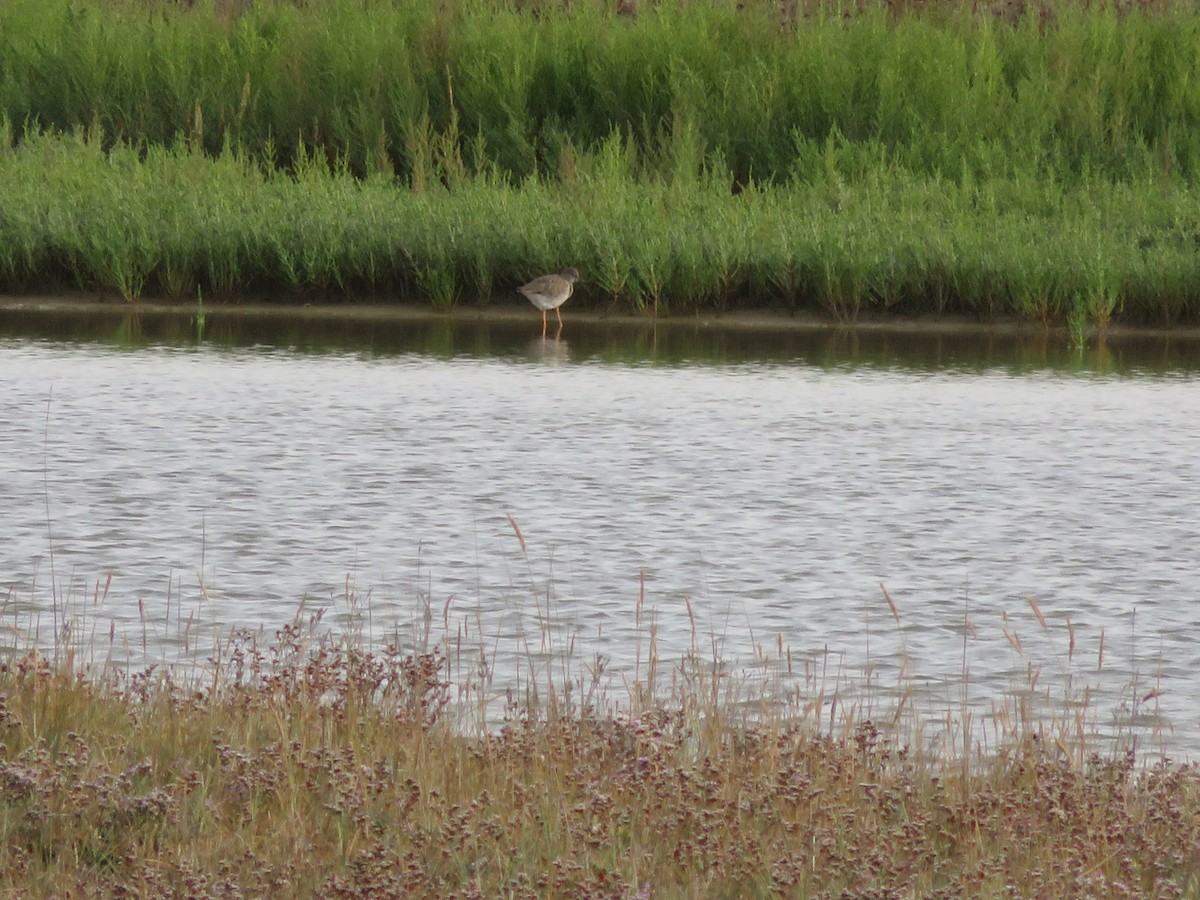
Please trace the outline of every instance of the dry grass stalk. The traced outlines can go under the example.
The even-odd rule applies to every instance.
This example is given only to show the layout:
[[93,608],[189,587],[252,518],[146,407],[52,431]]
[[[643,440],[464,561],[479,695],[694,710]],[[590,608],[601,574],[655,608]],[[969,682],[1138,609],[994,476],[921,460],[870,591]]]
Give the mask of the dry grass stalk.
[[[1200,769],[1136,757],[1129,739],[1102,752],[1090,686],[1066,681],[1062,701],[1052,700],[1039,664],[1026,658],[1021,683],[981,707],[971,703],[969,602],[964,600],[962,695],[943,713],[929,708],[904,662],[884,705],[870,669],[864,686],[833,651],[797,663],[779,636],[773,661],[759,648],[753,662],[761,682],[740,675],[729,661],[699,655],[699,609],[685,597],[692,641],[677,660],[660,656],[658,624],[642,573],[636,598],[637,662],[622,698],[610,695],[600,654],[577,676],[566,662],[544,663],[549,650],[576,656],[574,636],[552,646],[551,589],[538,615],[542,644],[522,643],[521,684],[494,710],[498,641],[488,642],[479,619],[453,622],[445,600],[441,636],[431,633],[432,599],[423,593],[408,641],[366,650],[361,626],[337,639],[304,607],[269,640],[260,632],[231,634],[194,673],[156,664],[136,673],[87,662],[86,629],[64,596],[52,654],[31,648],[0,663],[0,895],[133,896],[525,897],[874,896],[1194,896],[1200,886]],[[1136,677],[1128,694],[1134,715],[1149,719],[1163,688],[1138,689]],[[360,600],[347,579],[345,602],[356,618],[370,622],[370,596]],[[1014,653],[1025,655],[1007,614],[1001,627]],[[1075,654],[1075,629],[1068,620],[1069,661]],[[1045,631],[1046,619],[1032,598],[1029,607]],[[528,560],[520,527],[508,518]],[[880,585],[897,623],[899,609]]]

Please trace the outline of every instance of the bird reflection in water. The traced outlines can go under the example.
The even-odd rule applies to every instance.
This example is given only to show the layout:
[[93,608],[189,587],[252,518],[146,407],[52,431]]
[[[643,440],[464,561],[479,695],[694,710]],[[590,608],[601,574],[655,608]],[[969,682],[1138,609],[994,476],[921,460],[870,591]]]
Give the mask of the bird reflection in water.
[[533,339],[526,346],[526,357],[532,360],[550,363],[564,363],[570,360],[569,343],[560,339],[561,327],[553,338],[542,337]]

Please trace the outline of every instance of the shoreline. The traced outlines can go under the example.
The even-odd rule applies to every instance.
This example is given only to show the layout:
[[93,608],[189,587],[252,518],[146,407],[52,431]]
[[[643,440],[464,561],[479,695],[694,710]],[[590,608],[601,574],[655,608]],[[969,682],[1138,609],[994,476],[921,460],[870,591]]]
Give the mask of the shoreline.
[[887,717],[835,720],[822,692],[814,716],[799,707],[749,720],[700,666],[682,693],[659,694],[639,679],[644,701],[603,712],[531,699],[513,701],[496,730],[456,729],[448,655],[437,647],[362,657],[348,644],[313,642],[299,629],[262,646],[250,638],[235,648],[269,664],[243,678],[240,664],[219,663],[199,681],[91,679],[33,649],[1,667],[0,797],[10,812],[0,819],[0,892],[33,895],[131,892],[134,896],[205,895],[388,897],[615,897],[893,895],[897,886],[919,896],[1080,895],[1193,896],[1199,868],[1194,852],[1200,811],[1200,774],[1186,761],[1139,765],[1131,753],[1089,754],[1088,738],[1069,719],[1045,726],[1016,706],[996,748],[950,742],[941,754],[903,740]]
[[[599,312],[585,308],[568,310],[567,323],[629,327],[694,328],[716,331],[794,333],[826,332],[904,334],[921,333],[960,336],[1058,336],[1069,341],[1073,331],[1068,325],[1036,323],[1016,316],[996,316],[986,322],[960,313],[926,317],[865,315],[852,322],[842,322],[816,312],[745,308],[732,311],[661,315]],[[479,303],[459,305],[449,310],[439,310],[418,302],[357,302],[276,303],[254,298],[248,300],[205,303],[202,308],[205,318],[283,318],[361,322],[396,323],[469,321],[475,323],[536,324],[536,310],[523,301],[495,298]],[[133,314],[170,317],[196,315],[196,303],[153,298],[129,302],[96,294],[19,296],[0,294],[0,314],[21,313],[56,315],[72,312],[117,316]],[[1091,327],[1086,335],[1090,339],[1175,339],[1200,342],[1200,325],[1152,326],[1114,322],[1102,331]]]

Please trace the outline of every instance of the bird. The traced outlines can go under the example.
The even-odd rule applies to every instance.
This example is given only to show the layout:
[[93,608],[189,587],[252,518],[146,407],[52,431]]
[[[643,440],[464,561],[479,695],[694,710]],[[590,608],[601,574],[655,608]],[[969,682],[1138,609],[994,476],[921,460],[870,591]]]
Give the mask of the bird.
[[547,312],[552,309],[556,312],[559,328],[562,329],[562,319],[559,309],[572,294],[576,282],[581,278],[577,269],[569,267],[558,273],[541,275],[516,290],[522,294],[537,308],[543,313],[543,338],[546,334],[547,322]]

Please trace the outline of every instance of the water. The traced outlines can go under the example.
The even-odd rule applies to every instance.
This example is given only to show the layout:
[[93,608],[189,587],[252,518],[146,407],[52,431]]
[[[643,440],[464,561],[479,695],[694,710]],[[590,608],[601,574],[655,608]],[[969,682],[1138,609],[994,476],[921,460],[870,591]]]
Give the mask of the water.
[[197,345],[188,319],[9,315],[0,326],[0,591],[0,645],[48,635],[64,607],[101,651],[137,664],[205,654],[200,632],[280,626],[305,609],[327,609],[326,625],[362,628],[369,641],[422,628],[426,615],[496,652],[498,690],[531,658],[567,649],[584,662],[602,653],[614,678],[644,662],[652,619],[660,657],[676,660],[694,644],[738,675],[785,653],[834,680],[872,670],[880,683],[922,692],[930,706],[961,704],[962,673],[969,671],[969,705],[982,714],[999,698],[1023,696],[1033,679],[1057,697],[1086,687],[1100,733],[1141,733],[1178,758],[1200,750],[1200,653],[1191,637],[1200,625],[1197,390],[1200,373],[1192,343],[1126,342],[1079,354],[1051,339],[791,330],[779,333],[574,324],[561,342],[531,340],[531,322],[219,319]]

